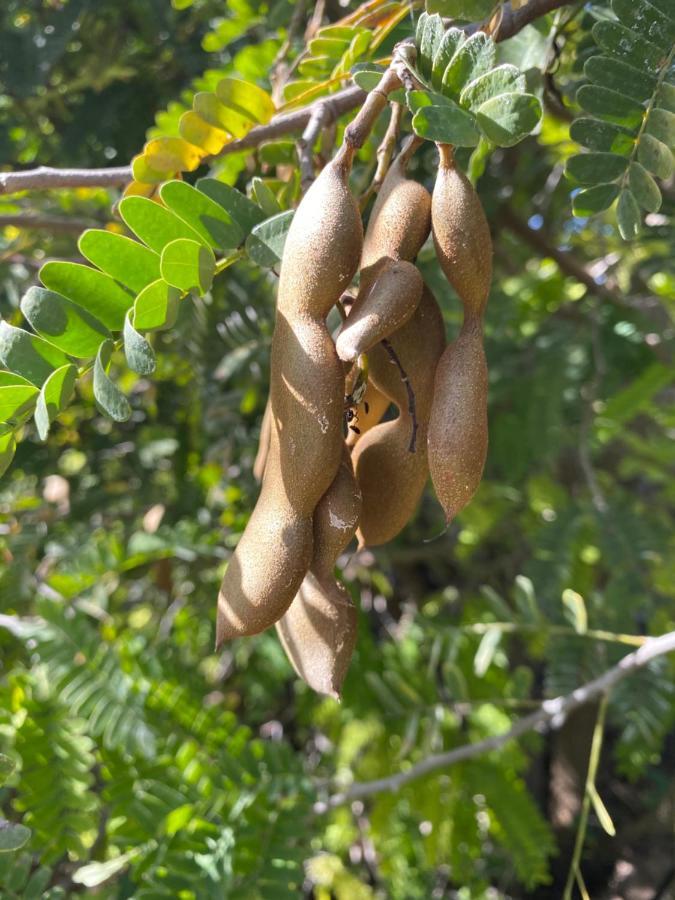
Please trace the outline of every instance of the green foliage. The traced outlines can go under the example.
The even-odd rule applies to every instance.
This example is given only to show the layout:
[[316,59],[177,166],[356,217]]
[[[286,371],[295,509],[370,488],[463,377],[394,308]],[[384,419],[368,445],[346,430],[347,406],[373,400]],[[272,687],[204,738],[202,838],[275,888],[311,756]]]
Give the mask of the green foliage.
[[452,144],[459,147],[474,147],[483,139],[493,145],[507,147],[515,145],[534,130],[539,123],[542,114],[539,99],[525,90],[525,78],[514,65],[506,64],[497,66],[497,50],[493,39],[480,31],[467,38],[463,31],[454,27],[445,32],[440,15],[423,13],[418,20],[416,31],[417,75],[429,90],[408,92],[408,106],[414,114],[413,127],[417,134],[427,139]]
[[587,187],[575,193],[573,204],[575,215],[586,216],[607,210],[618,199],[616,214],[620,234],[626,241],[639,233],[643,211],[654,213],[661,208],[661,193],[655,178],[666,181],[672,176],[675,145],[675,79],[672,72],[675,41],[675,17],[671,6],[654,4],[646,0],[612,0],[612,11],[617,19],[603,19],[593,27],[593,37],[603,54],[586,59],[584,72],[590,83],[582,85],[577,92],[577,102],[590,117],[578,118],[570,127],[570,137],[589,151],[568,159],[566,173],[572,181]]

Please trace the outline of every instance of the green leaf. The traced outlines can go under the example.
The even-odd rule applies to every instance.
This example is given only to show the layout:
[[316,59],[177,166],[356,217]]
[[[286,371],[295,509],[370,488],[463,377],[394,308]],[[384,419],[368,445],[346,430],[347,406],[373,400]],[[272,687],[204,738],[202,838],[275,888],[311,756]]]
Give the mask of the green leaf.
[[577,92],[576,100],[584,110],[602,119],[611,121],[630,128],[639,127],[644,115],[644,108],[631,99],[609,89],[595,85],[583,85]]
[[616,836],[616,829],[609,813],[596,788],[595,784],[591,783],[588,788],[594,810],[602,828],[611,837]]
[[415,45],[418,55],[421,51],[421,45],[424,37],[426,26],[426,22],[429,17],[428,12],[423,11],[420,15],[416,25],[415,34]]
[[81,884],[86,887],[98,887],[128,867],[130,861],[143,852],[144,848],[138,847],[104,862],[97,862],[89,863],[75,870],[72,876],[72,881],[77,884]]
[[146,285],[159,278],[159,255],[136,240],[106,230],[90,229],[83,233],[78,242],[79,250],[87,260],[135,293],[141,291]]
[[661,13],[653,4],[639,0],[612,0],[612,8],[617,17],[629,28],[662,48],[666,54],[670,51],[675,40],[675,26],[671,19]]
[[134,303],[132,295],[119,286],[110,276],[91,267],[71,262],[51,261],[42,266],[39,275],[41,280],[46,287],[62,295],[89,312],[93,316],[111,330],[121,330],[127,309]]
[[8,431],[0,434],[0,477],[4,474],[11,463],[16,451],[16,440],[13,431]]
[[224,251],[234,249],[242,242],[244,235],[242,230],[225,209],[202,192],[182,181],[169,181],[160,188],[160,197],[170,209],[182,220],[197,231],[212,248]]
[[444,94],[455,96],[459,95],[464,86],[478,78],[493,67],[496,57],[496,51],[494,41],[482,32],[477,32],[468,38],[456,52],[445,70],[442,81]]
[[649,116],[645,128],[646,132],[661,141],[668,147],[672,149],[675,145],[675,114],[664,109],[653,108]]
[[224,78],[217,84],[216,95],[221,103],[256,124],[264,124],[275,114],[275,107],[271,97],[267,92],[255,84],[232,78]]
[[570,157],[567,161],[566,174],[580,184],[595,184],[606,183],[617,178],[624,173],[628,165],[628,159],[611,153],[584,153]]
[[271,268],[277,265],[281,260],[286,239],[294,213],[290,210],[273,216],[255,227],[246,242],[246,250],[251,260],[264,267]]
[[588,627],[588,615],[583,597],[576,591],[569,589],[565,589],[562,594],[562,602],[565,609],[565,615],[567,619],[578,634],[586,634]]
[[673,153],[664,143],[648,133],[643,133],[638,144],[637,157],[640,163],[651,173],[664,180],[669,179],[673,173],[674,167]]
[[262,209],[244,194],[229,185],[212,178],[202,178],[197,181],[196,185],[197,189],[221,206],[231,217],[241,230],[243,235],[247,235],[255,226],[265,219],[265,215]]
[[480,137],[473,116],[455,105],[451,106],[429,106],[421,108],[413,115],[413,129],[417,135],[426,139],[461,147],[472,147],[478,144]]
[[67,405],[73,393],[78,369],[70,363],[54,371],[43,385],[38,398],[35,413],[35,421],[40,440],[46,440],[51,424],[57,416]]
[[656,106],[671,112],[675,113],[675,86],[664,81],[660,86],[657,95],[656,102]]
[[131,408],[126,398],[109,377],[107,371],[114,348],[113,342],[109,340],[103,343],[99,349],[94,365],[93,376],[93,392],[97,403],[101,410],[113,420],[119,422],[127,421],[131,414]]
[[602,211],[610,207],[618,195],[620,190],[618,184],[600,184],[578,192],[573,199],[573,210],[575,216],[586,217]]
[[597,120],[592,118],[582,117],[573,122],[570,128],[570,137],[575,141],[590,150],[604,152],[610,152],[622,155],[628,155],[632,152],[634,144],[634,138],[624,129],[617,125]]
[[444,35],[444,29],[440,15],[434,14],[426,17],[420,43],[418,55],[418,66],[424,78],[429,79],[431,75],[433,62],[436,52],[440,45]]
[[494,0],[427,0],[427,9],[431,12],[439,13],[442,17],[462,20],[472,22],[478,22],[488,16],[495,6]]
[[156,361],[153,349],[147,340],[135,330],[130,320],[130,314],[134,314],[132,309],[126,316],[123,333],[124,350],[128,365],[135,372],[142,375],[152,374],[156,367]]
[[524,93],[526,89],[526,82],[525,77],[516,67],[509,64],[503,64],[488,72],[468,84],[463,90],[460,96],[460,102],[462,106],[475,110],[488,100],[506,93]]
[[33,384],[39,387],[46,380],[53,370],[67,363],[67,358],[60,350],[41,338],[24,330],[10,325],[4,321],[0,321],[0,361],[9,369],[25,378]]
[[172,212],[155,202],[143,197],[131,196],[123,199],[119,205],[119,211],[125,223],[137,236],[141,240],[159,255],[166,245],[172,241],[179,239],[189,239],[206,245],[205,241],[201,235]]
[[169,284],[183,291],[197,289],[201,295],[210,289],[215,271],[215,258],[211,249],[191,240],[179,239],[170,243],[165,247],[161,257],[161,270],[163,279]]
[[541,105],[538,99],[531,94],[513,93],[505,93],[488,100],[480,106],[476,114],[476,118],[482,132],[492,143],[504,147],[513,146],[533,131],[537,126],[541,117]]
[[27,379],[15,373],[4,370],[0,370],[0,386],[10,386],[15,385],[30,386],[32,383]]
[[59,294],[37,286],[32,286],[22,298],[20,305],[23,314],[36,332],[65,353],[80,358],[89,358],[95,355],[101,342],[111,337],[109,330],[81,307]]
[[609,56],[594,56],[587,60],[584,66],[584,74],[597,85],[603,86],[641,103],[650,99],[656,87],[656,78],[617,59]]
[[626,189],[621,192],[617,207],[617,219],[620,234],[624,240],[628,240],[636,236],[640,232],[641,216],[638,204],[630,190]]
[[442,95],[432,91],[414,90],[406,92],[406,103],[411,112],[415,113],[418,109],[430,106],[438,106],[456,109],[457,105],[450,99]]
[[281,207],[276,196],[263,178],[256,176],[251,180],[251,186],[252,196],[263,212],[266,217],[275,215],[281,211]]
[[600,21],[593,26],[592,35],[598,45],[604,50],[637,69],[644,70],[657,74],[661,66],[663,54],[659,47],[643,39],[634,32],[618,23],[610,21]]
[[656,212],[660,209],[662,200],[661,193],[653,178],[640,163],[634,162],[630,164],[629,173],[629,186],[639,206],[649,212]]
[[0,818],[0,853],[12,852],[17,850],[24,846],[30,838],[31,834],[31,830],[23,825],[12,823]]
[[443,76],[447,67],[455,53],[466,40],[466,34],[460,29],[454,27],[447,30],[438,46],[433,60],[432,71],[432,83],[435,88],[440,90],[442,86]]
[[180,291],[162,279],[158,280],[149,285],[137,296],[134,306],[134,322],[135,326],[145,331],[171,327],[175,324],[180,296]]
[[487,629],[482,638],[474,658],[474,673],[479,678],[484,677],[492,662],[502,637],[502,629],[495,627]]
[[20,422],[30,414],[34,406],[38,393],[38,388],[32,384],[22,385],[0,386],[0,423],[9,423]]

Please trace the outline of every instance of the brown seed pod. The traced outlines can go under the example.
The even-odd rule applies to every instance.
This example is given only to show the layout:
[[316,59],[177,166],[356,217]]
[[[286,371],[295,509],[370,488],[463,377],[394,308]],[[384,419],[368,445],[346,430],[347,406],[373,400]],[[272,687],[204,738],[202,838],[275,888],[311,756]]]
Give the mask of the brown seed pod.
[[272,427],[262,490],[255,510],[226,570],[218,600],[217,645],[228,638],[257,633],[277,621],[285,612],[297,592],[311,560],[313,540],[311,518],[317,504],[335,477],[341,459],[344,373],[324,320],[349,283],[357,269],[362,250],[363,234],[360,213],[348,186],[352,152],[344,149],[323,170],[301,202],[290,226],[281,267],[275,329],[272,343],[270,392]]
[[268,396],[261,425],[258,448],[253,467],[253,475],[257,481],[261,481],[264,473],[269,450],[272,421],[271,401]]
[[478,196],[462,172],[455,167],[451,147],[440,145],[441,160],[432,202],[432,225],[436,250],[445,275],[458,293],[464,309],[464,324],[456,341],[447,348],[437,368],[428,437],[429,466],[434,487],[448,522],[468,504],[479,486],[486,458],[488,439],[487,406],[487,367],[483,348],[482,319],[490,288],[492,269],[492,246],[489,229]]
[[385,543],[397,535],[413,515],[421,497],[428,475],[426,444],[428,423],[432,400],[435,368],[445,345],[444,325],[439,308],[430,291],[425,287],[419,306],[412,318],[388,340],[410,382],[415,400],[415,419],[417,427],[415,451],[410,453],[411,435],[414,423],[409,406],[409,395],[397,366],[393,364],[385,348],[380,344],[369,353],[370,376],[375,387],[399,407],[399,418],[373,427],[356,444],[352,453],[356,477],[363,496],[363,505],[357,533],[360,546],[373,546]]
[[389,262],[383,266],[378,277],[368,292],[360,292],[337,336],[336,349],[340,360],[350,362],[401,327],[413,314],[422,295],[423,281],[419,271],[412,263],[401,260]]
[[489,229],[481,203],[474,189],[462,171],[455,165],[452,150],[448,145],[439,145],[440,162],[432,199],[432,227],[434,243],[439,261],[445,275],[458,294],[467,316],[481,316],[486,306],[492,278],[492,242]]
[[367,293],[379,275],[379,271],[387,259],[413,261],[427,238],[431,224],[431,197],[423,185],[406,177],[407,155],[404,150],[393,162],[384,180],[371,214],[365,236],[361,264],[360,292]]
[[469,503],[480,484],[487,454],[488,436],[487,405],[488,373],[483,347],[480,319],[472,319],[463,326],[456,341],[448,347],[438,364],[428,436],[429,469],[437,496],[444,510],[448,522]]
[[332,484],[317,506],[314,516],[314,555],[310,569],[289,609],[276,624],[277,632],[288,657],[297,673],[315,690],[338,699],[342,683],[347,672],[355,644],[357,624],[356,610],[346,589],[334,579],[333,569],[337,558],[354,535],[361,507],[361,497],[354,476],[349,454],[345,447],[338,472]]

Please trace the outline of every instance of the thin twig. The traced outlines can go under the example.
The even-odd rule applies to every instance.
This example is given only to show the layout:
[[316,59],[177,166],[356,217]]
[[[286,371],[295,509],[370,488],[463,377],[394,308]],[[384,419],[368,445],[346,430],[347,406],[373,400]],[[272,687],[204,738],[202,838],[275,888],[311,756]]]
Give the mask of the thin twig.
[[563,895],[563,900],[571,900],[573,886],[576,880],[583,885],[580,867],[581,855],[583,849],[591,803],[602,746],[608,701],[608,696],[606,692],[602,697],[593,734],[587,774],[581,811],[573,854]]
[[559,728],[571,712],[583,705],[600,697],[629,675],[641,669],[656,658],[675,651],[675,630],[655,638],[649,638],[641,647],[625,656],[619,663],[597,678],[578,688],[569,694],[545,701],[537,711],[519,720],[506,733],[474,743],[458,747],[444,753],[431,755],[402,772],[372,781],[357,783],[346,789],[329,797],[327,801],[315,804],[315,811],[320,813],[349,802],[355,799],[388,791],[395,791],[420,777],[449,767],[455,764],[501,748],[512,741],[533,730],[544,731],[552,727]]
[[416,449],[416,440],[418,425],[416,414],[416,404],[415,395],[409,377],[405,371],[396,352],[389,340],[383,339],[381,342],[391,361],[398,369],[402,381],[406,389],[408,401],[408,410],[412,424],[412,431],[408,450],[413,454]]
[[323,128],[328,123],[330,114],[327,106],[323,103],[318,103],[314,109],[301,137],[297,142],[297,147],[301,180],[301,186],[303,193],[305,192],[314,179],[313,149],[317,139]]
[[396,147],[403,111],[401,103],[393,102],[391,106],[391,115],[384,135],[376,153],[377,166],[371,183],[360,199],[360,209],[364,210],[371,196],[379,191],[389,168]]
[[503,41],[515,35],[530,23],[544,15],[563,6],[572,5],[575,0],[530,0],[525,5],[515,10],[510,7],[504,11],[500,25],[494,37],[497,42]]

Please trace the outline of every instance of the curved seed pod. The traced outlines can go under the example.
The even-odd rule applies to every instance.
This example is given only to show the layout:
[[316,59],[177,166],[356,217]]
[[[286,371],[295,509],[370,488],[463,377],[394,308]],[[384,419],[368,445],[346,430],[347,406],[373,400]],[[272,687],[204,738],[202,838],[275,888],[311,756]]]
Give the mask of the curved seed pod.
[[347,362],[356,360],[359,355],[369,350],[382,339],[387,337],[407,322],[416,309],[422,294],[423,283],[422,276],[412,263],[401,260],[386,264],[368,293],[360,292],[339,332],[336,342],[336,349],[340,359]]
[[344,372],[324,320],[351,280],[359,264],[364,238],[360,213],[347,184],[353,152],[343,149],[323,170],[301,202],[290,226],[281,267],[275,328],[272,344],[270,395],[272,425],[262,490],[255,510],[226,570],[218,599],[217,644],[228,638],[257,633],[277,621],[291,604],[312,559],[313,539],[311,519],[314,509],[336,475],[343,443],[342,434]]
[[361,507],[361,497],[355,480],[349,455],[345,449],[340,467],[332,484],[317,506],[314,517],[314,555],[310,569],[289,609],[276,624],[277,632],[287,655],[295,670],[314,690],[339,699],[341,686],[348,669],[356,640],[357,620],[355,607],[346,589],[334,579],[333,569],[337,558],[354,535]]
[[469,503],[480,483],[487,454],[488,436],[487,405],[488,375],[479,320],[475,319],[467,322],[462,328],[456,341],[447,348],[438,365],[428,437],[429,468],[436,493],[445,513],[448,522]]
[[382,393],[369,381],[362,401],[357,408],[357,416],[347,435],[346,443],[349,448],[353,447],[363,435],[380,422],[391,403],[390,399]]
[[447,348],[439,364],[436,376],[428,439],[429,466],[434,487],[448,522],[468,504],[479,486],[486,458],[488,438],[487,407],[487,369],[482,340],[482,318],[489,293],[492,271],[492,246],[489,229],[478,196],[462,172],[455,167],[451,147],[440,145],[440,164],[432,202],[432,225],[436,250],[444,273],[457,292],[464,307],[464,324],[456,341]]
[[377,278],[380,270],[387,258],[410,261],[414,260],[429,234],[431,223],[431,197],[424,186],[406,176],[407,155],[404,150],[393,162],[384,180],[371,214],[365,236],[361,264],[360,292],[367,293]]
[[258,448],[253,467],[253,475],[257,481],[261,481],[263,476],[269,450],[272,421],[271,402],[268,396],[261,425]]
[[481,316],[485,309],[492,279],[492,242],[490,232],[481,203],[474,189],[462,171],[455,166],[452,150],[448,145],[439,145],[440,162],[432,199],[432,228],[437,257],[445,275],[458,294],[467,316]]
[[385,543],[397,535],[414,514],[428,478],[427,447],[427,430],[432,401],[435,369],[445,345],[444,326],[440,310],[430,291],[425,287],[418,309],[410,320],[390,337],[390,344],[410,382],[414,394],[417,431],[415,450],[410,452],[413,418],[409,409],[409,396],[398,367],[394,365],[384,347],[379,344],[369,355],[370,375],[376,388],[399,407],[399,418],[378,425],[369,430],[353,448],[354,469],[363,497],[363,504],[357,535],[360,546],[373,546]]

